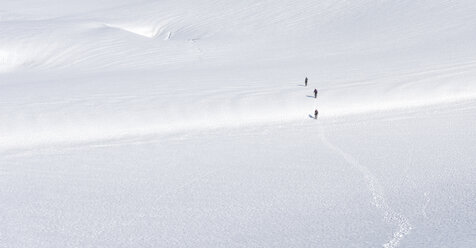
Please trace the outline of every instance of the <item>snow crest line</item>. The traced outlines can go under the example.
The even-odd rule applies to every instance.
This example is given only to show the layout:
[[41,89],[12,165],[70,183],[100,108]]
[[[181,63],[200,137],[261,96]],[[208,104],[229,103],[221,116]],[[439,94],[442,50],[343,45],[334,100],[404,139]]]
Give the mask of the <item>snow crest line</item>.
[[383,212],[385,221],[388,223],[395,224],[399,227],[393,234],[393,238],[382,246],[385,248],[393,248],[398,247],[400,242],[403,238],[405,236],[409,234],[412,228],[412,227],[407,218],[401,214],[393,210],[387,203],[382,189],[376,177],[370,172],[368,168],[360,164],[359,161],[352,156],[330,142],[326,137],[324,128],[321,126],[319,129],[320,133],[320,137],[323,143],[331,149],[343,157],[345,161],[357,169],[364,177],[368,188],[371,193],[372,197],[372,204]]

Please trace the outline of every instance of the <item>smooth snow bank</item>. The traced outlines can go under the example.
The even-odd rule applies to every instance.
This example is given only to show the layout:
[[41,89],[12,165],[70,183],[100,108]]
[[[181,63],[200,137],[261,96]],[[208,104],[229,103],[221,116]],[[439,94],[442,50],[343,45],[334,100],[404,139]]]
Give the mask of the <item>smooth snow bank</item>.
[[[250,75],[237,75],[234,80],[222,80],[230,74],[221,72],[210,74],[195,72],[180,76],[175,75],[176,71],[160,75],[156,73],[134,73],[122,76],[102,76],[98,79],[95,74],[84,79],[71,77],[48,78],[48,82],[44,82],[41,78],[29,82],[13,83],[4,86],[0,116],[0,128],[2,139],[0,147],[9,148],[46,144],[83,142],[151,134],[247,125],[269,123],[288,123],[304,121],[318,107],[322,119],[334,118],[342,116],[412,108],[437,104],[442,106],[476,98],[471,81],[465,81],[469,78],[476,78],[473,64],[469,64],[414,73],[385,76],[377,79],[320,88],[318,100],[313,99],[312,87],[304,88],[300,82],[282,79],[288,76],[280,73],[270,76],[271,80],[253,82],[253,76],[260,73],[256,71],[250,71]],[[155,81],[158,77],[163,80]]]

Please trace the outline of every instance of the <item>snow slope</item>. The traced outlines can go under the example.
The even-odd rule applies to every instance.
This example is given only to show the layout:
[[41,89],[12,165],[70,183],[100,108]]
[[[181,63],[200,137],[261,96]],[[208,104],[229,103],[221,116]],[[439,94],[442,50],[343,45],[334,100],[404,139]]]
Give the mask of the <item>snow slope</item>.
[[[249,0],[237,1],[215,0],[123,0],[115,1],[3,0],[0,6],[0,180],[0,247],[205,247],[376,247],[473,247],[476,243],[475,218],[474,129],[476,86],[476,5],[471,1],[434,0],[430,1],[332,0]],[[317,106],[320,114],[317,122],[308,118]],[[313,87],[320,89],[317,102],[312,96]],[[311,80],[308,88],[302,86],[306,75]]]
[[32,4],[28,1],[13,1],[4,7],[0,29],[0,70],[2,109],[0,120],[4,146],[19,146],[105,138],[185,129],[275,121],[296,121],[314,110],[300,96],[297,86],[308,75],[313,85],[323,92],[321,107],[322,117],[471,99],[475,97],[474,15],[475,7],[471,1],[398,1],[299,1],[242,1],[238,3],[202,0],[191,3],[187,1],[133,1],[105,2],[96,6],[95,2]]

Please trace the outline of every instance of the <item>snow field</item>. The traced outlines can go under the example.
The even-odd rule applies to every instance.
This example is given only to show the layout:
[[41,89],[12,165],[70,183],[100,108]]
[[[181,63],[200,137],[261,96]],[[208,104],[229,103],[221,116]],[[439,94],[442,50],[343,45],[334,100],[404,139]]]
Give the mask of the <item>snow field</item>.
[[[358,0],[354,1],[268,0],[222,1],[214,0],[129,0],[111,1],[5,0],[0,8],[0,247],[471,247],[475,245],[475,142],[476,54],[474,33],[476,5],[470,0],[398,1]],[[319,120],[310,119],[315,108],[319,109]],[[311,94],[314,88],[320,91],[316,101]],[[304,77],[310,78],[309,87],[303,87]]]
[[[428,111],[398,112],[391,115],[371,115],[351,123],[347,117],[340,121],[322,120],[278,126],[266,125],[243,128],[230,128],[145,137],[62,147],[51,146],[36,150],[26,149],[3,155],[1,189],[3,219],[2,224],[3,243],[13,247],[127,246],[220,247],[264,246],[291,247],[327,247],[361,245],[376,247],[408,247],[450,245],[469,247],[474,244],[472,224],[476,217],[472,208],[476,193],[471,185],[475,176],[472,167],[475,133],[466,114],[474,111],[474,103],[465,103],[454,109]],[[404,221],[395,220],[392,216],[403,216]]]

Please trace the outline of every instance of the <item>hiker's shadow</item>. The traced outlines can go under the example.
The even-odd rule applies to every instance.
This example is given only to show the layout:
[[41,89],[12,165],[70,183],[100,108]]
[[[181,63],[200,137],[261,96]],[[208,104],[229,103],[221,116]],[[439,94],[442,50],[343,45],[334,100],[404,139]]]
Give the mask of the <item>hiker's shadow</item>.
[[306,97],[311,98],[316,98],[312,95],[306,95]]
[[309,118],[314,119],[316,118],[311,114],[309,114]]

